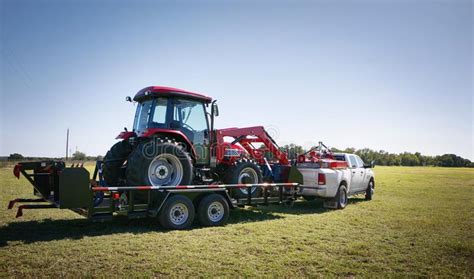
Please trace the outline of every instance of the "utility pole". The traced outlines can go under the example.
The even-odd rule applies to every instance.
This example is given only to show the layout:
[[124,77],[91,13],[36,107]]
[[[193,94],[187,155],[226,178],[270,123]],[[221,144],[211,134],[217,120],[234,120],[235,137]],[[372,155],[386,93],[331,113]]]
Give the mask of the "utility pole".
[[69,128],[67,129],[67,133],[66,148],[66,162],[68,159],[68,153],[69,147],[68,149],[69,139]]

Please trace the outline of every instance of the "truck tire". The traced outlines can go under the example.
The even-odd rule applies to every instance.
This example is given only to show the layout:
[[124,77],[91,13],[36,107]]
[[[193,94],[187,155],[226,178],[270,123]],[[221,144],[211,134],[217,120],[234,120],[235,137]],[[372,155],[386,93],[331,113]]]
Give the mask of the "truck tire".
[[104,179],[107,185],[112,186],[117,185],[122,175],[121,168],[129,155],[132,151],[132,147],[129,142],[124,140],[119,142],[112,146],[110,150],[106,154],[103,160],[102,171]]
[[373,199],[374,191],[374,182],[372,178],[369,182],[365,195],[365,200],[369,201]]
[[192,224],[194,220],[195,214],[195,210],[194,206],[192,202],[188,197],[181,195],[174,195],[169,198],[166,202],[159,214],[159,222],[162,227],[166,229],[179,230],[183,230],[189,228]]
[[204,197],[199,203],[197,212],[199,221],[201,225],[206,226],[220,226],[225,225],[229,217],[229,206],[227,201],[222,195],[216,194],[211,194]]
[[345,185],[343,184],[341,184],[337,192],[335,199],[336,204],[338,209],[343,209],[347,206],[348,200],[347,189]]
[[[256,163],[251,160],[244,159],[239,161],[233,166],[228,169],[224,179],[225,184],[259,184],[263,182],[262,172],[260,168]],[[231,191],[233,198],[244,198],[248,197],[248,189],[246,188],[238,189],[232,189]],[[251,187],[251,196],[255,197],[259,196],[261,192],[261,188],[257,187]]]
[[189,154],[183,150],[177,142],[171,140],[155,139],[148,142],[140,143],[130,156],[128,160],[126,172],[127,184],[133,186],[167,186],[190,185],[193,180],[193,165],[192,160]]

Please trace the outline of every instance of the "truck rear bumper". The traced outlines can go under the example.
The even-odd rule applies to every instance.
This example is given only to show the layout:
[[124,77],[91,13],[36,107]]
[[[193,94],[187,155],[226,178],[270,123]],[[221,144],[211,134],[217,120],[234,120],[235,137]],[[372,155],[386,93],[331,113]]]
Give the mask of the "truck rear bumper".
[[299,194],[303,196],[313,196],[318,197],[329,198],[328,187],[326,186],[300,186]]

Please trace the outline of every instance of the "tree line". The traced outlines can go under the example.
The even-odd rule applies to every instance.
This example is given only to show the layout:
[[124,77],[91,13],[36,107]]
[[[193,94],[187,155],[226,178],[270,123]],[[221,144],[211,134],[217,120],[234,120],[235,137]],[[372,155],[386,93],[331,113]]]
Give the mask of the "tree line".
[[[419,152],[413,153],[406,152],[402,153],[390,153],[382,150],[377,151],[367,148],[360,149],[350,148],[342,149],[332,148],[330,149],[334,152],[357,154],[363,161],[368,163],[374,161],[375,161],[376,165],[389,166],[428,166],[451,167],[474,167],[474,163],[469,160],[453,154],[447,154],[435,156],[429,156],[420,154]],[[297,159],[298,154],[302,154],[307,151],[301,146],[294,144],[288,144],[290,145],[285,145],[280,148],[282,151],[287,153],[290,160]],[[70,159],[78,161],[89,161],[102,160],[102,156],[92,157],[94,156],[87,156],[84,152],[76,151]],[[13,161],[23,160],[48,159],[44,158],[23,157],[21,154],[15,153],[9,155],[8,160]],[[272,154],[267,152],[265,156],[271,160]],[[264,149],[264,145],[260,148]]]

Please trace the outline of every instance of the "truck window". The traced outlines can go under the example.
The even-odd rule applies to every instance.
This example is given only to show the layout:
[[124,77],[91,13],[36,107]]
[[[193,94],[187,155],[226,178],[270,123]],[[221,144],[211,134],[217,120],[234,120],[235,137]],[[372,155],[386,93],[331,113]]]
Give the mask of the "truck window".
[[349,156],[349,157],[351,168],[357,168],[357,162],[354,156],[352,155]]
[[359,167],[363,167],[364,165],[364,163],[362,159],[358,156],[356,156],[356,159],[359,165]]
[[345,161],[346,159],[345,160],[345,155],[336,155],[334,156],[335,160],[341,161]]

